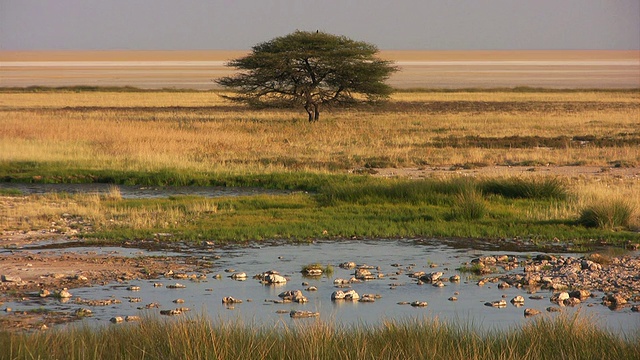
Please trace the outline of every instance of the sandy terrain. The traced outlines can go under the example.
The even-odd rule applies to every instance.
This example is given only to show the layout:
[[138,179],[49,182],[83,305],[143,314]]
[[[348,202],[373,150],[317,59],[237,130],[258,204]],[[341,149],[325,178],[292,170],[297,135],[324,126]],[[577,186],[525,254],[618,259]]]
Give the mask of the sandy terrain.
[[375,176],[386,177],[400,177],[418,179],[418,178],[460,176],[489,177],[521,177],[548,176],[564,178],[603,178],[630,179],[640,181],[640,168],[636,167],[623,168],[590,166],[489,166],[470,169],[464,169],[456,166],[445,167],[405,168],[397,169],[393,168],[377,169]]
[[[524,86],[554,88],[640,88],[640,53],[636,51],[382,51],[380,57],[398,62],[400,70],[388,80],[391,85],[398,88],[427,88],[509,87]],[[175,88],[212,89],[217,87],[213,79],[231,74],[234,70],[224,67],[225,61],[245,55],[245,51],[114,51],[20,52],[0,51],[0,87],[89,85],[94,86],[132,86],[144,88]]]

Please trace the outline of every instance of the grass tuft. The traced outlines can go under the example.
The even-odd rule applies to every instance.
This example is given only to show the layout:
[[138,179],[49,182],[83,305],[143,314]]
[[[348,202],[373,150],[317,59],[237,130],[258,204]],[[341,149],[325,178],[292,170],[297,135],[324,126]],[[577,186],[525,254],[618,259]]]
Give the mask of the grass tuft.
[[580,212],[578,223],[586,227],[599,228],[606,229],[629,228],[630,222],[634,212],[633,206],[624,200],[615,199],[608,201],[602,201],[583,208]]
[[487,206],[482,194],[483,193],[474,187],[464,190],[455,197],[454,204],[452,211],[452,218],[466,220],[478,220],[484,217],[487,210]]
[[506,198],[539,199],[565,199],[567,196],[567,191],[562,181],[556,178],[530,179],[511,178],[509,179],[492,179],[481,182],[479,186],[482,191],[487,194],[493,194],[502,196]]
[[561,357],[571,359],[637,359],[640,354],[640,346],[636,334],[619,336],[597,327],[590,319],[578,316],[542,317],[528,321],[525,325],[505,330],[480,331],[468,324],[451,323],[429,318],[399,321],[388,321],[376,326],[359,325],[338,326],[320,321],[295,323],[294,325],[260,326],[240,322],[214,323],[203,315],[175,320],[145,318],[141,323],[93,328],[78,326],[31,333],[12,333],[0,329],[0,348],[5,349],[5,357],[13,359],[23,358],[86,359],[259,359],[525,359],[553,359]]

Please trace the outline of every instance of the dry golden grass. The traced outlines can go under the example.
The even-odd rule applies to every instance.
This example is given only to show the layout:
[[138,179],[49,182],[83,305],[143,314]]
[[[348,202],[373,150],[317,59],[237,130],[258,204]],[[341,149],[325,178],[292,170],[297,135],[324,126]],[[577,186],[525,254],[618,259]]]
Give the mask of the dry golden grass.
[[[91,169],[155,170],[165,168],[201,170],[222,169],[239,170],[254,169],[335,170],[342,171],[362,166],[401,167],[432,165],[443,166],[460,163],[504,164],[509,163],[607,165],[614,160],[637,166],[640,162],[640,148],[634,144],[602,147],[590,146],[497,148],[434,146],[434,141],[451,137],[479,136],[493,139],[512,136],[549,138],[580,135],[618,138],[624,134],[639,137],[638,123],[640,95],[635,93],[402,93],[394,95],[391,108],[324,111],[320,123],[308,124],[300,110],[253,110],[229,103],[214,93],[135,93],[69,92],[65,93],[5,94],[0,99],[0,161],[64,162]],[[433,102],[448,106],[460,101],[469,102],[513,103],[516,110],[449,111],[425,111],[419,104]],[[536,104],[561,102],[573,104],[578,110],[539,109]],[[582,103],[603,105],[581,110]],[[415,105],[403,107],[406,102]]]

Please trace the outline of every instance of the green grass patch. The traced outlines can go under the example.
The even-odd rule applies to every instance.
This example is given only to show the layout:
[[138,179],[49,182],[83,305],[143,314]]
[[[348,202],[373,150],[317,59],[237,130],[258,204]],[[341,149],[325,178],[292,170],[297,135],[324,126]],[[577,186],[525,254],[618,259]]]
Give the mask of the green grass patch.
[[23,195],[23,192],[18,189],[8,188],[4,188],[0,189],[0,196],[19,196]]
[[478,187],[486,194],[493,194],[502,196],[506,198],[544,199],[565,199],[568,193],[562,181],[555,178],[531,179],[510,178],[508,179],[494,179],[482,181]]
[[[221,243],[269,240],[283,240],[293,242],[305,242],[318,239],[371,238],[443,237],[495,239],[521,238],[544,244],[555,238],[581,246],[603,240],[614,244],[629,241],[640,242],[640,234],[629,231],[610,231],[604,228],[583,226],[568,214],[566,218],[535,220],[535,211],[543,214],[565,201],[566,191],[563,184],[551,179],[530,180],[516,179],[477,180],[469,178],[413,180],[385,179],[362,175],[344,175],[309,173],[234,174],[226,173],[191,174],[167,171],[162,173],[124,172],[87,176],[81,179],[110,179],[117,183],[145,184],[251,186],[273,189],[304,190],[285,195],[266,195],[218,198],[214,199],[194,196],[180,196],[161,199],[122,199],[117,193],[97,199],[65,194],[57,195],[67,203],[75,199],[88,205],[87,215],[77,214],[92,224],[91,232],[81,233],[85,238],[116,242],[132,239],[150,239],[161,233],[171,233],[169,239],[197,242],[207,240]],[[51,214],[52,222],[70,210],[60,209],[60,214]]]
[[584,226],[588,227],[608,229],[616,229],[620,228],[627,229],[629,225],[632,216],[634,212],[634,208],[627,202],[623,200],[616,199],[612,200],[598,202],[584,208],[580,211],[578,222]]

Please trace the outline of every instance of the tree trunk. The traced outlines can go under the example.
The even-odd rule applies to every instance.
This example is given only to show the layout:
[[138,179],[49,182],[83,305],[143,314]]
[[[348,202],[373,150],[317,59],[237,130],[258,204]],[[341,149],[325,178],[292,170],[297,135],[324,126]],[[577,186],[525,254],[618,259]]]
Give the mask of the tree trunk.
[[311,108],[310,104],[306,103],[308,104],[305,104],[305,109],[308,114],[308,120],[310,123],[314,121],[314,114]]
[[318,104],[314,104],[314,121],[318,122],[320,114],[319,110],[319,106]]

